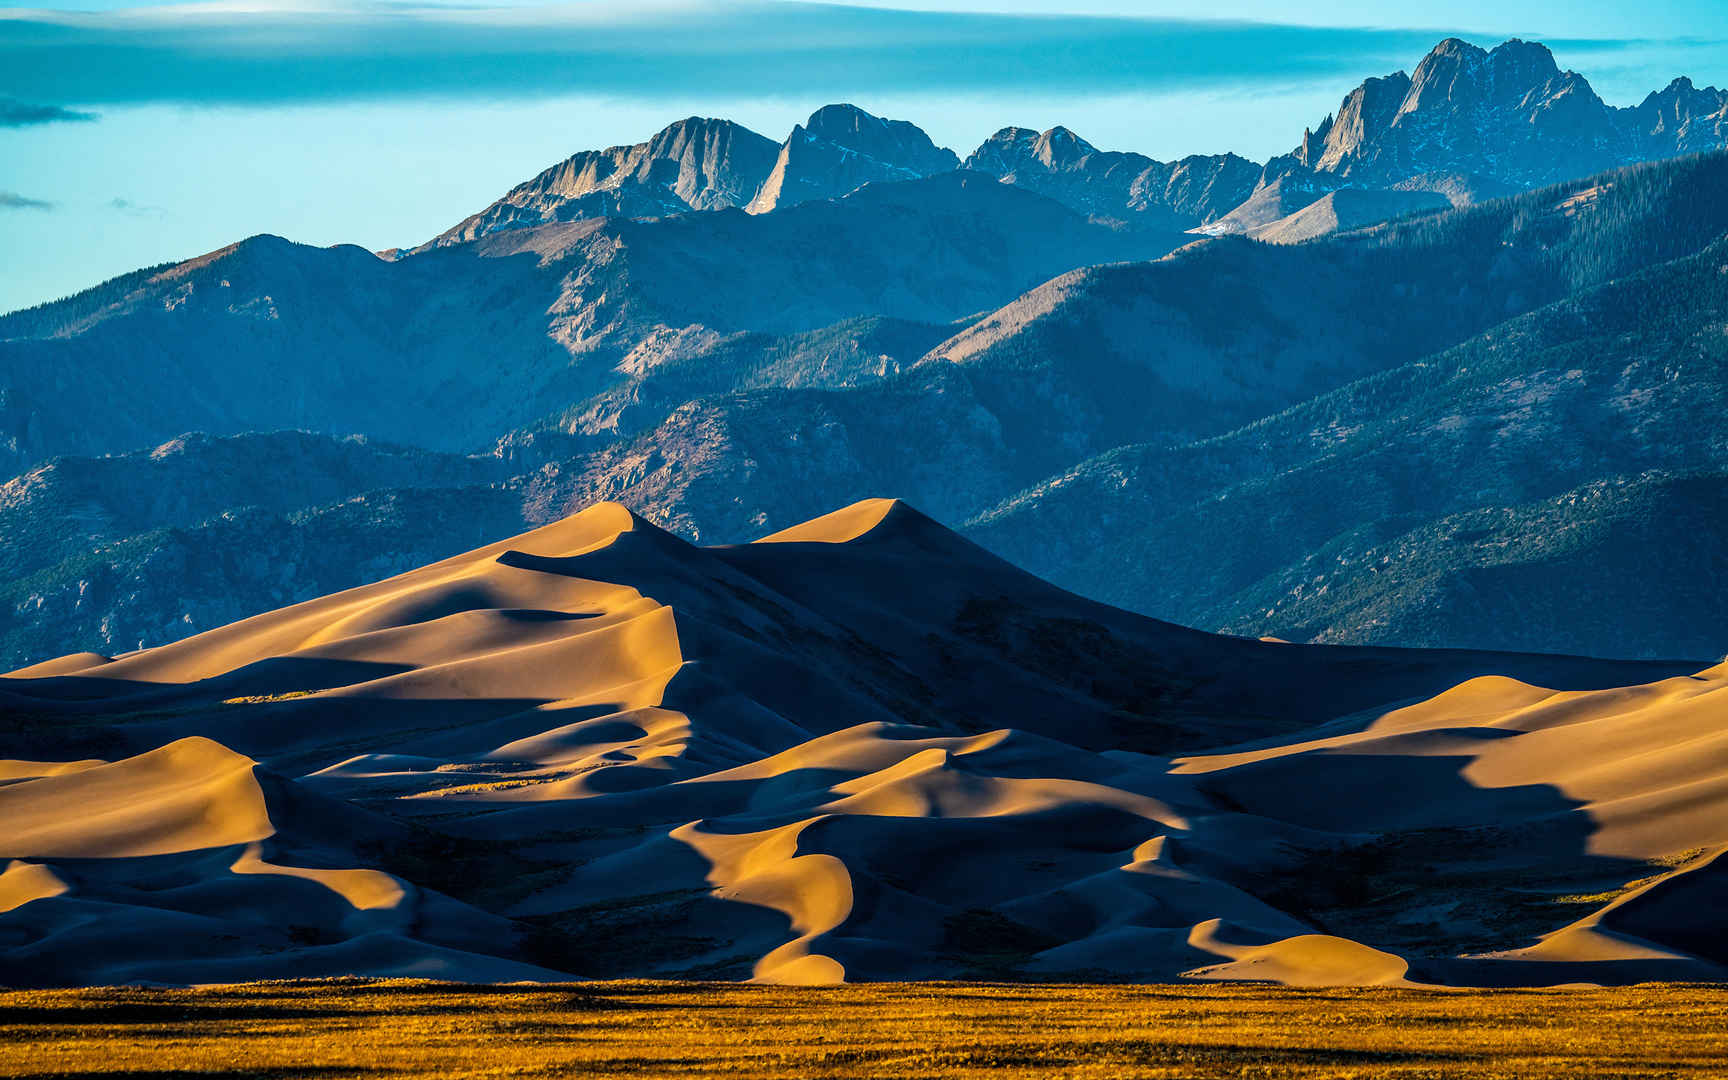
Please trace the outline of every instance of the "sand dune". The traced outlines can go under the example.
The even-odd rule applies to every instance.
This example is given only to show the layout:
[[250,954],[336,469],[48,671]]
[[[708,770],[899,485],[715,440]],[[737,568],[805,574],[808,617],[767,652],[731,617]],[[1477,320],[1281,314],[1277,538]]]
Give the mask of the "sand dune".
[[1207,635],[1092,604],[1033,579],[894,500],[868,500],[745,546],[698,549],[611,504],[410,573],[119,658],[82,653],[0,678],[0,706],[17,719],[16,759],[0,765],[0,971],[18,983],[181,982],[347,973],[503,979],[591,975],[675,975],[801,983],[958,976],[1266,980],[1302,985],[1525,984],[1718,976],[1728,958],[1715,853],[1728,848],[1724,668],[1489,654],[1314,647]]

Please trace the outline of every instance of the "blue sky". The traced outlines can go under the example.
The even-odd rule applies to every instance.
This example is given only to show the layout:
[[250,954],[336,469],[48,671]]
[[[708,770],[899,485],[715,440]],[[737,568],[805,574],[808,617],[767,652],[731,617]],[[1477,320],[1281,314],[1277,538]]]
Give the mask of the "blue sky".
[[1293,6],[1254,0],[1079,0],[887,0],[872,7],[749,0],[604,0],[503,4],[374,0],[237,0],[169,5],[52,2],[46,7],[0,10],[0,311],[59,297],[134,267],[188,257],[262,231],[320,245],[351,241],[374,249],[421,241],[488,202],[512,184],[579,149],[639,140],[682,115],[726,115],[777,139],[817,106],[840,99],[915,122],[963,155],[1000,125],[1069,126],[1098,145],[1167,157],[1230,150],[1258,159],[1287,150],[1364,76],[1411,68],[1434,42],[1452,32],[1487,46],[1511,35],[1542,40],[1613,104],[1629,104],[1681,73],[1703,84],[1728,82],[1728,4],[1690,0],[1664,4],[1460,0],[1388,23],[1392,7],[1363,0]]

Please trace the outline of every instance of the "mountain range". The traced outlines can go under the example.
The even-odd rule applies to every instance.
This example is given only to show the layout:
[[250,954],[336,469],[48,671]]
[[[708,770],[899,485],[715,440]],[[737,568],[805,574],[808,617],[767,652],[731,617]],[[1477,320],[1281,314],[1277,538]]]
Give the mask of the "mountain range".
[[[962,160],[906,121],[881,119],[851,104],[820,108],[775,150],[770,140],[730,121],[693,117],[674,123],[643,144],[579,153],[521,185],[426,246],[447,246],[506,229],[595,217],[647,217],[741,206],[756,214],[802,202],[841,196],[868,182],[915,179],[963,168],[1038,192],[1088,216],[1161,231],[1203,230],[1212,234],[1264,230],[1338,190],[1368,192],[1331,229],[1354,227],[1447,203],[1459,206],[1639,162],[1728,147],[1728,90],[1700,89],[1681,77],[1635,106],[1616,108],[1603,102],[1579,73],[1561,70],[1546,46],[1513,38],[1489,51],[1452,37],[1438,44],[1413,70],[1365,80],[1291,152],[1259,165],[1232,154],[1188,156],[1166,164],[1133,152],[1101,151],[1063,126],[1044,131],[1005,126]],[[1316,236],[1312,215],[1301,232]]]
[[[776,530],[871,492],[893,492],[1059,586],[1178,623],[1297,640],[1707,659],[1725,652],[1714,594],[1696,586],[1722,558],[1706,509],[1728,461],[1720,424],[1728,158],[1717,151],[1727,96],[1680,80],[1630,110],[1609,108],[1537,45],[1512,41],[1488,52],[1451,39],[1404,75],[1366,81],[1295,153],[1260,166],[1229,155],[1158,161],[1096,149],[1069,131],[1004,128],[961,162],[910,125],[831,105],[778,145],[727,121],[686,119],[642,145],[576,154],[421,248],[378,254],[256,237],[189,262],[139,271],[56,303],[0,317],[0,456],[17,476],[0,489],[9,584],[0,600],[0,662],[18,665],[81,649],[132,651],[407,569],[612,499],[688,540],[726,544]],[[1618,603],[1600,606],[1569,581],[1587,566],[1617,567]]]

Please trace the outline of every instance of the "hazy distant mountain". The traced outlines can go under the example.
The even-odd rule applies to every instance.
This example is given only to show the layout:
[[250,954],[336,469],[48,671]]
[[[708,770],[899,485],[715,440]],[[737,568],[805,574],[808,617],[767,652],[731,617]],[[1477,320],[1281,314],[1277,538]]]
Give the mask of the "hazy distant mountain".
[[774,165],[776,147],[772,141],[728,120],[693,117],[671,124],[645,143],[578,153],[512,189],[497,202],[431,241],[428,246],[441,246],[470,240],[498,231],[556,222],[609,216],[654,217],[680,212],[741,207],[751,200]]
[[1166,165],[1136,153],[1101,152],[1066,128],[1057,127],[1042,133],[1010,126],[995,133],[966,159],[965,167],[1044,194],[1091,216],[1129,221],[1144,227],[1184,230],[1210,222],[1236,206],[1253,191],[1261,167],[1235,155],[1191,156]]
[[1614,108],[1603,102],[1579,73],[1560,70],[1546,46],[1513,38],[1489,51],[1452,37],[1438,44],[1413,70],[1366,80],[1291,153],[1268,163],[1249,203],[1222,221],[1215,231],[1250,231],[1340,188],[1423,190],[1441,193],[1460,205],[1480,197],[1542,186],[1627,164],[1728,146],[1728,91],[1698,89],[1682,78],[1636,107]]
[[755,215],[813,200],[840,197],[870,182],[911,180],[955,170],[961,164],[952,151],[937,147],[921,129],[906,121],[881,119],[853,105],[829,105],[813,113],[804,125],[795,126],[747,209]]
[[960,160],[950,151],[936,147],[922,130],[907,121],[882,119],[852,105],[837,104],[818,109],[780,145],[732,121],[695,117],[678,121],[641,144],[578,153],[509,191],[503,198],[429,242],[420,249],[461,243],[505,230],[604,217],[640,218],[743,207],[756,214],[808,201],[843,196],[870,182],[910,180],[957,170]]

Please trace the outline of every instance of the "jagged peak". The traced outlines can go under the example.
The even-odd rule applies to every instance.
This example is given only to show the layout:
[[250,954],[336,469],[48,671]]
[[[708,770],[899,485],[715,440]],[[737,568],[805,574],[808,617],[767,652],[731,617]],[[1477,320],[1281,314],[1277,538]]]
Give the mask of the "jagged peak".
[[1444,38],[1430,50],[1425,59],[1440,57],[1467,56],[1487,56],[1487,51],[1469,42],[1455,36]]
[[888,126],[891,122],[851,103],[834,103],[820,107],[810,115],[803,126],[808,131],[821,135],[833,132],[855,131],[871,125],[882,127]]
[[654,146],[693,132],[711,133],[716,132],[739,133],[767,142],[773,141],[736,121],[723,118],[698,116],[693,115],[668,124],[643,145]]
[[1097,152],[1095,147],[1066,127],[1058,125],[1039,135],[1039,146],[1048,149],[1052,156],[1059,154],[1065,157],[1078,157]]
[[1497,46],[1488,53],[1487,62],[1491,68],[1502,69],[1510,66],[1518,70],[1527,81],[1534,83],[1563,74],[1550,50],[1544,44],[1511,38]]

